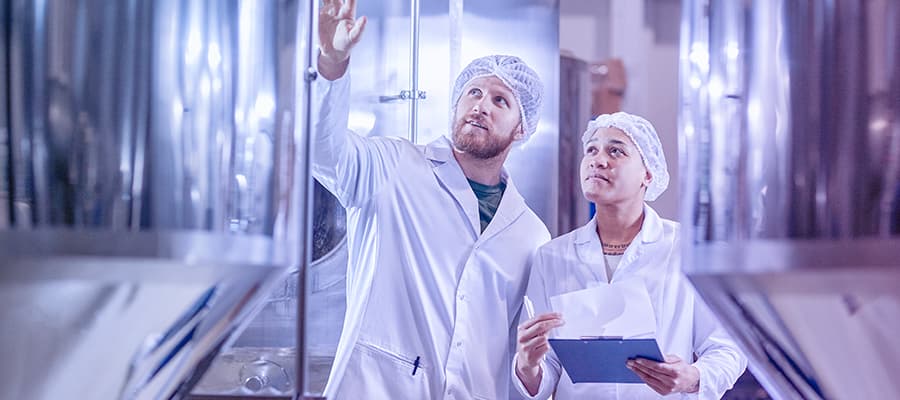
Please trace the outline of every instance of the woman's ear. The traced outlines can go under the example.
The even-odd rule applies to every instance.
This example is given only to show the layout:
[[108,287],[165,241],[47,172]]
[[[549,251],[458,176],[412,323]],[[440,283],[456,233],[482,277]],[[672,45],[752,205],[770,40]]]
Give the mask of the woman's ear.
[[649,188],[649,186],[652,181],[653,177],[649,170],[645,170],[645,176],[643,180],[643,184],[644,186]]

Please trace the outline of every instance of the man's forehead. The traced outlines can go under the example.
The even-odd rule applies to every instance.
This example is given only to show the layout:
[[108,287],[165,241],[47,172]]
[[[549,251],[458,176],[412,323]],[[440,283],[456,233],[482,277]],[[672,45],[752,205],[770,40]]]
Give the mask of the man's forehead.
[[511,90],[501,79],[494,75],[488,75],[474,78],[467,83],[466,88],[475,86],[489,88],[493,90],[497,90],[512,94]]

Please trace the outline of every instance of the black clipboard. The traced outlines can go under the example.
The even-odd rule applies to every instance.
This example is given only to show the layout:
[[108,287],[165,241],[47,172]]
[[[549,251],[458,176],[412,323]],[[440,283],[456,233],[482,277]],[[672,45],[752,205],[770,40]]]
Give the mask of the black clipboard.
[[594,383],[644,383],[635,373],[626,367],[626,363],[629,359],[644,358],[660,362],[664,359],[655,339],[589,338],[591,339],[549,339],[550,344],[573,383],[589,382]]

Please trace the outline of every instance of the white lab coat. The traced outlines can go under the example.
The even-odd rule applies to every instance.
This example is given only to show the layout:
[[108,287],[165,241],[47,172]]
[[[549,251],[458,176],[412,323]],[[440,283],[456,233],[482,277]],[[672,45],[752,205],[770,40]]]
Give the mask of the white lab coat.
[[[644,220],[640,231],[626,251],[613,275],[612,283],[635,278],[642,280],[648,292],[656,322],[656,338],[663,354],[673,354],[690,363],[695,352],[700,358],[692,364],[700,370],[700,393],[671,395],[664,398],[717,399],[730,389],[746,367],[746,358],[698,296],[680,268],[679,225],[675,222],[663,219],[646,203],[644,209]],[[552,311],[549,299],[554,296],[608,283],[601,243],[596,232],[596,219],[586,225],[553,240],[539,249],[533,261],[527,294],[534,303],[536,314]],[[515,360],[512,374],[515,387],[525,398],[546,399],[555,391],[554,400],[583,399],[656,399],[663,397],[644,384],[607,384],[585,383],[574,384],[562,368],[556,355],[551,351],[542,363],[543,375],[540,390],[536,396],[530,397],[514,372]],[[564,320],[577,319],[578,315],[562,315]]]
[[422,147],[396,138],[364,138],[347,130],[349,77],[330,82],[322,78],[316,82],[317,102],[313,167],[313,175],[347,207],[349,258],[347,277],[347,309],[344,326],[326,393],[328,399],[506,399],[512,390],[509,366],[515,351],[514,336],[527,283],[527,261],[536,249],[551,238],[540,219],[529,209],[510,178],[502,173],[507,185],[498,210],[485,231],[481,233],[477,200],[452,152],[450,142],[444,137]]

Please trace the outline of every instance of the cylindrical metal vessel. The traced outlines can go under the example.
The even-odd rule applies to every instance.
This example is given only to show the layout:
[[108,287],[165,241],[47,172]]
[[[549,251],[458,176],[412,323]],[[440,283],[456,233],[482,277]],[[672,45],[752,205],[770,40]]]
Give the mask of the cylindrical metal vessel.
[[680,114],[684,266],[694,285],[750,356],[752,372],[775,398],[893,398],[900,395],[900,340],[896,334],[900,326],[900,148],[900,2],[889,0],[790,1],[778,0],[752,2],[693,0],[683,2]]
[[560,56],[559,90],[558,179],[559,192],[557,221],[559,232],[569,232],[578,228],[591,219],[590,204],[583,195],[579,178],[582,149],[581,137],[592,117],[591,113],[592,101],[591,68],[590,64],[573,56],[564,54]]
[[308,68],[310,13],[304,2],[292,0],[121,0],[10,0],[0,6],[0,211],[0,352],[5,359],[0,370],[10,383],[0,390],[0,398],[64,398],[76,393],[79,398],[166,398],[184,396],[217,351],[286,273],[302,263],[309,184],[306,121],[308,90],[303,74]]

